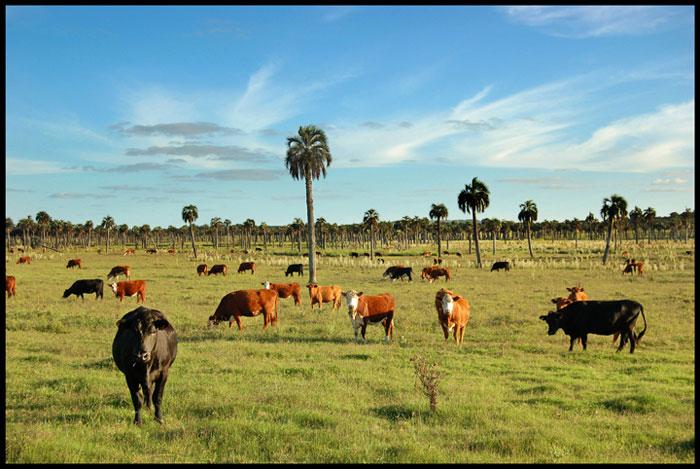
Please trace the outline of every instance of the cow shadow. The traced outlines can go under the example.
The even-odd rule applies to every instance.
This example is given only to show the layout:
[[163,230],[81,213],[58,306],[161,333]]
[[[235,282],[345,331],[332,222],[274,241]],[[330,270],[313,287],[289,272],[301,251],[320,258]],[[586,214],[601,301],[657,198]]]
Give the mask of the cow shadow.
[[240,340],[249,342],[260,343],[299,343],[308,344],[315,343],[346,344],[353,343],[354,339],[340,338],[333,338],[317,336],[289,336],[281,334],[246,335],[245,329],[242,333],[237,330],[225,333],[218,333],[214,331],[203,330],[202,332],[183,335],[178,335],[178,342],[196,342],[231,341],[236,341]]
[[401,405],[389,405],[387,406],[379,407],[370,409],[371,412],[378,417],[384,418],[395,423],[404,420],[410,420],[418,418],[421,419],[427,419],[432,417],[433,415],[429,410],[419,410],[409,406]]

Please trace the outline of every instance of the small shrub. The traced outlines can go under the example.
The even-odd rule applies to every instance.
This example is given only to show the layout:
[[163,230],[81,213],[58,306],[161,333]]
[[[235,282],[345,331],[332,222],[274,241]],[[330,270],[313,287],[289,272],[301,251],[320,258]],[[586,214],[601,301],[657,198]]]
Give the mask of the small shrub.
[[435,412],[437,406],[438,388],[438,384],[441,374],[437,368],[437,363],[429,364],[425,358],[419,355],[416,355],[410,359],[414,364],[414,369],[417,377],[420,382],[420,387],[417,382],[416,385],[417,389],[423,393],[429,400],[431,412]]

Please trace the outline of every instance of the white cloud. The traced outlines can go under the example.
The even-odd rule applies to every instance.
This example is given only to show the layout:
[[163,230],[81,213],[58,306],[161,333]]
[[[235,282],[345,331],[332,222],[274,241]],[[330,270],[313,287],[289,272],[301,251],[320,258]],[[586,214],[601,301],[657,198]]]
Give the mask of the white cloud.
[[24,159],[7,157],[6,160],[6,175],[26,175],[47,174],[71,172],[74,171],[63,168],[64,165],[53,161]]

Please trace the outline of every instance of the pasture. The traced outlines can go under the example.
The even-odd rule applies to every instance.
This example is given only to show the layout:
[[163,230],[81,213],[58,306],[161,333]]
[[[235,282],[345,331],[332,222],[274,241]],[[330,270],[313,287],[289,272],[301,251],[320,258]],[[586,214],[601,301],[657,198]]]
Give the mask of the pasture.
[[[528,261],[525,243],[500,244],[495,258],[487,241],[481,246],[485,269],[475,269],[466,247],[451,242],[450,251],[460,250],[465,257],[446,256],[444,264],[452,270],[451,282],[420,280],[420,270],[433,260],[385,251],[386,265],[335,254],[318,259],[317,282],[374,294],[390,291],[396,298],[395,338],[385,345],[381,326],[369,326],[366,344],[356,344],[344,301],[340,312],[311,310],[307,289],[303,288],[303,307],[295,307],[291,298],[280,301],[279,325],[262,331],[262,317],[243,318],[243,332],[224,323],[208,330],[207,320],[225,294],[238,289],[261,288],[262,281],[307,283],[308,276],[284,278],[287,264],[307,261],[301,256],[220,254],[205,262],[229,264],[228,276],[197,277],[196,261],[183,254],[121,256],[118,248],[110,255],[82,251],[36,253],[30,265],[15,265],[17,254],[9,255],[6,272],[17,277],[17,296],[6,301],[6,463],[140,463],[144,462],[323,463],[482,463],[691,463],[695,461],[695,346],[694,257],[684,254],[692,245],[659,242],[650,248],[625,246],[637,259],[645,258],[645,276],[622,276],[621,248],[605,268],[600,264],[600,243],[552,243],[537,246],[535,261]],[[137,307],[135,297],[119,303],[107,285],[106,274],[118,263],[132,266],[131,278],[148,280],[145,306],[163,311],[178,332],[178,355],[165,390],[162,427],[144,408],[142,428],[132,424],[133,410],[125,380],[113,362],[111,348],[118,318]],[[568,340],[561,331],[548,337],[546,324],[537,318],[554,308],[549,299],[567,294],[566,287],[582,284],[591,299],[633,299],[643,304],[649,330],[634,354],[616,351],[609,336],[589,335],[588,350],[568,352]],[[471,316],[461,348],[443,338],[434,306],[435,292],[444,285],[469,299]],[[417,389],[412,357],[418,355],[437,365],[441,375],[436,413],[431,413],[427,400]],[[61,298],[64,290],[77,278],[105,280],[104,300]],[[414,267],[413,282],[381,279],[387,266],[400,263]],[[492,260],[517,259],[511,272],[489,272]],[[257,262],[256,275],[235,273],[239,262],[251,259]],[[82,257],[83,270],[66,269],[67,258]]]

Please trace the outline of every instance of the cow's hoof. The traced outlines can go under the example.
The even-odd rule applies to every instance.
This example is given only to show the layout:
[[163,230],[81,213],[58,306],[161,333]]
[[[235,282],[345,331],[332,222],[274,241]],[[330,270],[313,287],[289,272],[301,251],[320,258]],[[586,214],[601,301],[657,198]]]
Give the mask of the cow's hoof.
[[161,417],[155,417],[156,422],[157,422],[162,425],[164,424],[164,419]]

